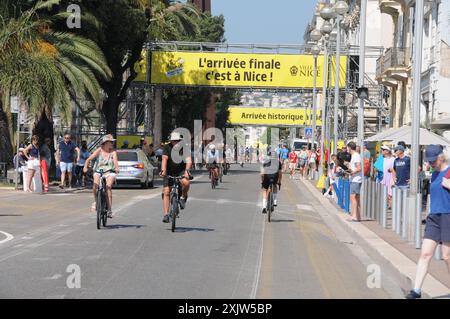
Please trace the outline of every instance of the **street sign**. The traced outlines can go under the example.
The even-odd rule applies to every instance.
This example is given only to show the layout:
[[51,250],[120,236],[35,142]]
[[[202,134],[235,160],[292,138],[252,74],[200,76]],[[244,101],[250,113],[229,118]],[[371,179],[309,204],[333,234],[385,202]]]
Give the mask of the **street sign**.
[[385,117],[385,122],[386,124],[390,124],[390,116],[389,115]]
[[17,96],[11,96],[10,101],[10,112],[13,113],[20,113],[19,101],[19,97]]
[[304,134],[306,138],[311,138],[312,136],[312,128],[306,127],[304,130]]

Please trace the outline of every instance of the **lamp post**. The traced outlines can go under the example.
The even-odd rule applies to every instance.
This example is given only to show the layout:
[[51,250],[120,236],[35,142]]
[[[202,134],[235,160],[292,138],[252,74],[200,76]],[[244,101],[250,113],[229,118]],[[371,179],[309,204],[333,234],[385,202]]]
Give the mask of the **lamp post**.
[[314,69],[313,90],[313,99],[312,104],[313,102],[312,119],[312,147],[315,148],[316,123],[317,100],[317,58],[320,52],[320,48],[316,45],[314,45],[311,49],[311,53],[313,54],[314,60]]
[[320,11],[320,15],[324,22],[320,30],[323,36],[324,59],[323,70],[322,102],[321,109],[322,107],[321,120],[322,124],[321,135],[321,152],[319,172],[319,176],[322,176],[324,173],[325,149],[325,137],[327,133],[327,126],[326,122],[327,110],[327,99],[328,77],[328,44],[329,36],[333,28],[329,20],[333,18],[335,14],[333,8],[329,6],[324,6]]
[[337,152],[338,132],[338,115],[339,99],[340,65],[340,53],[341,31],[341,27],[340,23],[342,16],[348,12],[348,4],[344,1],[340,0],[334,5],[334,9],[336,13],[336,25],[337,29],[336,46],[335,71],[335,78],[334,101],[334,141],[333,152],[335,153]]

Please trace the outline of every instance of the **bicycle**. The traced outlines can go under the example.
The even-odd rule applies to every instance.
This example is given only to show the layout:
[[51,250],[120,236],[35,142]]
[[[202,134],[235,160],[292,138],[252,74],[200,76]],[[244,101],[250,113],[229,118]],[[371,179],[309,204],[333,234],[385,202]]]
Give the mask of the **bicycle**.
[[182,188],[180,182],[180,180],[186,178],[185,176],[178,176],[176,177],[172,176],[168,176],[168,178],[174,180],[174,183],[171,190],[170,195],[170,203],[169,216],[171,219],[171,231],[174,232],[176,228],[176,220],[179,216],[180,207],[179,200],[181,196]]
[[97,229],[101,229],[101,224],[103,224],[103,228],[107,226],[107,205],[106,198],[107,197],[106,190],[106,177],[103,175],[109,172],[113,172],[114,171],[110,170],[103,172],[103,170],[98,170],[100,171],[96,172],[100,174],[100,180],[96,193],[96,200],[97,222]]
[[267,217],[269,224],[271,221],[271,216],[275,206],[274,205],[273,191],[274,183],[271,182],[268,189],[268,193],[267,208]]

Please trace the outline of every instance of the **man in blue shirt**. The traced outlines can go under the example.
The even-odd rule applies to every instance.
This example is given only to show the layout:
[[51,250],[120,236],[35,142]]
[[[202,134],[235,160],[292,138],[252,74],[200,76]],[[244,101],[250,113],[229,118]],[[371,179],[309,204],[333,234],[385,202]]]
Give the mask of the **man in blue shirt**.
[[74,161],[74,152],[77,151],[77,162],[81,161],[80,160],[80,150],[71,140],[71,134],[65,134],[64,139],[59,145],[56,157],[56,165],[60,167],[61,173],[61,183],[60,188],[64,190],[66,171],[68,175],[69,186],[69,190],[71,188],[73,163]]
[[395,184],[398,188],[405,189],[409,187],[410,175],[410,158],[404,154],[405,148],[401,145],[397,145],[394,150],[397,157],[394,162],[394,165],[392,171]]
[[283,146],[282,144],[282,149],[280,151],[280,159],[283,166],[283,172],[286,172],[288,167],[288,161],[289,151],[284,144]]

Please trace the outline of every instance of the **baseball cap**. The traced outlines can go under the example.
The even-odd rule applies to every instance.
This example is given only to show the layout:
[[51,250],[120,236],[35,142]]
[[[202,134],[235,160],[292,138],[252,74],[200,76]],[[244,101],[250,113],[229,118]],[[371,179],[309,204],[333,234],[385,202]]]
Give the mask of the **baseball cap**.
[[443,153],[443,150],[440,145],[428,145],[425,152],[425,160],[428,162],[435,162],[439,155]]
[[108,135],[104,135],[102,138],[102,140],[101,144],[103,144],[107,142],[112,142],[116,141],[111,134],[106,134]]
[[180,133],[178,132],[172,132],[169,139],[171,141],[178,141],[182,139]]
[[398,151],[403,152],[405,151],[405,149],[403,145],[397,145],[394,150],[394,151]]
[[390,152],[391,150],[389,146],[385,145],[381,146],[381,148],[382,150],[386,150]]

